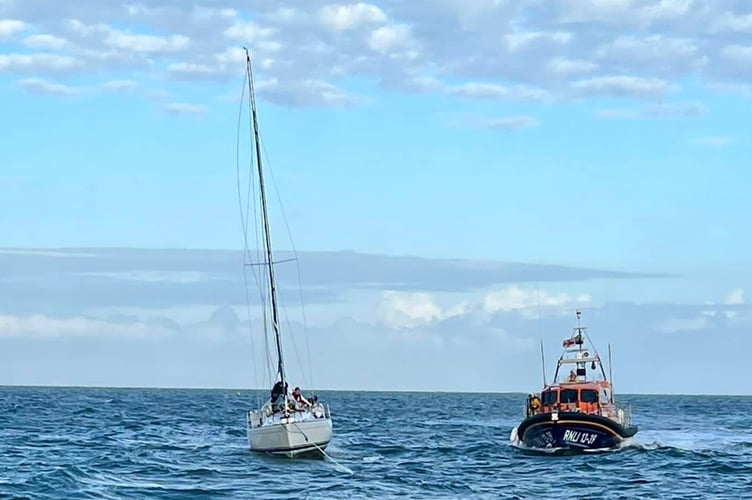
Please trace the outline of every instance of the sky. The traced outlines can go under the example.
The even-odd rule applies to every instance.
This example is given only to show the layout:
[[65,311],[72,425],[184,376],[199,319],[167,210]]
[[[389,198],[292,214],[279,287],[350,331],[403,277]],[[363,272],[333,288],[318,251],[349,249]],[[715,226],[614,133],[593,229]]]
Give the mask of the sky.
[[[750,169],[743,166],[752,149],[748,108],[752,94],[752,5],[745,1],[659,0],[477,0],[470,4],[456,0],[359,2],[236,0],[54,3],[32,0],[0,0],[0,93],[2,157],[0,161],[0,383],[236,387],[264,385],[257,304],[246,310],[242,280],[242,237],[236,179],[238,115],[245,68],[242,46],[252,50],[264,149],[271,178],[271,216],[276,248],[299,250],[305,309],[291,318],[289,341],[304,346],[304,318],[312,357],[309,382],[321,388],[528,391],[540,386],[538,342],[543,337],[551,365],[581,306],[596,338],[614,344],[616,388],[632,392],[751,393],[742,368],[751,345],[752,314],[745,291],[750,290]],[[298,299],[295,264],[281,272],[291,305]]]

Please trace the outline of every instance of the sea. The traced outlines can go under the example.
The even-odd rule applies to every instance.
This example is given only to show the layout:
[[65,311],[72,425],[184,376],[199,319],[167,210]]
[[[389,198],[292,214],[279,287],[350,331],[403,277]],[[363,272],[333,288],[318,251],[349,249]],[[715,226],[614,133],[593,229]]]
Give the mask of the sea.
[[261,395],[254,391],[208,390],[0,387],[0,499],[110,499],[133,498],[164,499],[224,498],[580,498],[663,499],[752,498],[752,397],[666,396],[622,395],[617,402],[630,405],[633,419],[640,429],[631,445],[617,451],[582,454],[546,454],[523,450],[510,445],[509,434],[522,418],[526,394],[322,392],[318,396],[331,407],[335,436],[322,459],[286,459],[259,454],[248,450],[244,413],[256,405]]

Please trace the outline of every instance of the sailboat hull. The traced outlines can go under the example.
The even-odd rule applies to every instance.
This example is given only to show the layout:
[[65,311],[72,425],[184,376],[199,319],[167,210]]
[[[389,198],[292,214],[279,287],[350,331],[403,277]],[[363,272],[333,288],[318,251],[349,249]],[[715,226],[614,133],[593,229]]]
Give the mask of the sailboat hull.
[[332,422],[330,418],[321,418],[299,421],[290,418],[273,423],[256,427],[252,427],[249,420],[248,437],[250,449],[254,451],[286,456],[291,458],[306,455],[322,454],[332,438]]

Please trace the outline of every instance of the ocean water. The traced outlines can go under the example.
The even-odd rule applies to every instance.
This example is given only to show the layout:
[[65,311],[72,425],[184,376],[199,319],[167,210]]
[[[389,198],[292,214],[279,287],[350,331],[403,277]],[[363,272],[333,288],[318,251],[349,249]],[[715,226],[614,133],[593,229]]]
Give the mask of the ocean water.
[[634,422],[641,426],[633,445],[615,452],[561,456],[526,452],[510,446],[509,433],[520,419],[525,394],[480,394],[323,392],[319,395],[331,405],[336,435],[327,450],[332,459],[286,459],[261,455],[247,450],[244,412],[256,403],[257,394],[249,391],[208,390],[45,388],[0,388],[0,498],[355,498],[364,497],[387,498],[752,498],[752,397],[654,396],[621,396],[618,402],[631,404]]

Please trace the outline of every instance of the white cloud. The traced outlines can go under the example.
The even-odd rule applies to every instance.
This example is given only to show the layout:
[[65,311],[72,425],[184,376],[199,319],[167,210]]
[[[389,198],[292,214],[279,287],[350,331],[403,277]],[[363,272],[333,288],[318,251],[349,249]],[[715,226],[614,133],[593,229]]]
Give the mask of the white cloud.
[[658,99],[668,92],[677,88],[672,84],[664,80],[653,78],[644,78],[622,75],[617,76],[605,76],[576,81],[571,84],[574,89],[586,92],[592,95],[597,95],[611,97],[628,97],[648,99]]
[[591,304],[592,299],[589,294],[583,294],[573,295],[565,293],[553,294],[544,290],[537,290],[513,285],[497,291],[490,292],[483,298],[482,308],[485,313],[492,314],[499,312],[520,312],[529,317],[537,316],[539,306],[542,311],[560,313],[570,313],[573,309]]
[[[750,316],[746,311],[737,307],[746,305],[743,289],[739,288],[728,293],[720,306],[714,306],[713,302],[708,302],[707,307],[694,317],[689,317],[673,318],[662,321],[658,324],[658,330],[666,333],[685,332],[713,329],[718,330],[724,325],[733,324],[740,325],[744,325],[744,328],[748,328]],[[736,306],[736,308],[722,307],[724,306]]]
[[208,110],[207,106],[187,103],[174,102],[176,103],[169,103],[164,106],[164,110],[170,114],[183,115],[193,115],[206,113]]
[[248,44],[252,44],[257,41],[268,37],[275,33],[275,29],[266,27],[262,27],[254,21],[236,21],[233,25],[228,28],[224,33],[227,37],[241,41]]
[[342,31],[362,29],[365,26],[385,22],[387,18],[383,11],[375,5],[360,2],[355,4],[348,4],[326,5],[320,9],[319,14],[321,22],[328,28],[335,31]]
[[26,78],[17,81],[17,84],[29,92],[36,95],[69,96],[81,95],[81,89],[74,87],[57,83],[50,82],[37,78]]
[[[686,0],[561,0],[541,9],[539,0],[476,0],[471,4],[459,1],[373,3],[318,0],[314,2],[293,2],[279,8],[278,2],[259,2],[252,5],[231,1],[208,8],[180,2],[110,4],[93,10],[84,5],[54,4],[39,12],[24,2],[8,3],[3,9],[0,36],[23,34],[26,50],[58,51],[50,55],[19,51],[0,55],[0,71],[14,72],[25,78],[45,78],[65,71],[79,76],[104,75],[105,79],[128,77],[162,80],[194,80],[224,84],[242,73],[242,61],[224,57],[237,52],[243,44],[252,49],[260,81],[276,82],[265,97],[283,106],[340,106],[354,104],[350,81],[374,82],[391,91],[444,93],[458,97],[500,98],[550,103],[606,97],[658,100],[679,87],[680,82],[697,79],[746,92],[752,49],[743,36],[750,32],[752,15],[723,3]],[[672,117],[696,116],[671,110]]]
[[752,65],[752,45],[730,45],[725,47],[721,51],[721,56],[736,63],[746,65]]
[[407,76],[400,86],[405,90],[411,91],[423,92],[438,91],[442,89],[443,85],[439,79],[432,76]]
[[[174,62],[167,65],[166,72],[173,80],[200,80],[221,82],[227,80],[228,76],[242,74],[246,58],[245,51],[240,47],[230,47],[221,52],[214,54],[200,62]],[[251,50],[251,54],[254,72],[259,69],[267,70],[273,66],[274,59],[266,57],[259,57],[259,54],[266,54],[279,50],[272,42],[262,42],[256,45],[260,50]]]
[[71,56],[46,53],[9,53],[5,54],[0,54],[0,71],[5,71],[18,73],[27,72],[27,73],[34,72],[67,71],[82,67],[82,62],[78,59]]
[[465,84],[454,87],[447,90],[449,94],[472,98],[499,98],[509,96],[509,91],[505,86],[489,83],[470,82]]
[[293,82],[281,82],[276,79],[258,81],[256,88],[260,96],[264,96],[268,100],[276,103],[292,105],[298,107],[346,107],[354,105],[357,101],[355,97],[341,90],[329,82],[311,79]]
[[728,305],[740,305],[745,304],[744,295],[744,289],[738,288],[729,293],[725,298],[724,303]]
[[571,314],[575,308],[591,305],[592,300],[589,294],[572,295],[565,293],[551,293],[545,290],[539,290],[512,285],[504,288],[488,292],[478,297],[456,301],[452,304],[443,306],[438,303],[435,295],[427,292],[403,292],[389,291],[383,292],[379,309],[382,321],[391,328],[412,328],[425,327],[430,324],[461,317],[483,324],[489,317],[499,313],[518,313],[528,319],[537,317],[539,308],[542,315],[550,315]]
[[[696,44],[692,39],[682,38],[669,38],[660,34],[640,38],[632,36],[620,37],[600,47],[596,53],[599,58],[623,61],[643,62],[656,60],[663,63],[668,62],[675,64],[677,60],[697,58],[699,50]],[[697,60],[698,65],[703,60]]]
[[59,318],[51,317],[41,314],[34,314],[27,316],[18,316],[0,315],[0,337],[47,338],[70,337],[99,337],[137,339],[145,340],[162,338],[173,333],[173,330],[167,329],[161,326],[138,321],[128,322],[115,322],[81,316]]
[[84,86],[75,86],[67,85],[38,78],[25,78],[17,80],[16,84],[20,87],[33,94],[40,95],[63,96],[79,96],[87,94],[95,94],[102,91],[123,91],[132,89],[138,87],[137,83],[131,80],[110,80],[96,85]]
[[566,23],[599,23],[613,25],[637,25],[648,27],[654,23],[661,21],[668,21],[675,20],[691,12],[692,0],[659,0],[655,2],[645,2],[634,0],[564,0],[559,7],[561,14],[560,21]]
[[[224,51],[214,56],[215,58],[220,64],[225,65],[243,63],[246,61],[246,56],[245,52],[242,48],[238,47],[229,47]],[[252,63],[256,61],[256,58],[251,54],[253,59]]]
[[399,328],[406,327],[410,328],[429,323],[435,320],[439,320],[443,318],[444,314],[442,310],[435,302],[431,294],[420,292],[407,293],[403,292],[388,291],[383,293],[381,308],[384,323],[393,328]]
[[532,116],[524,115],[494,118],[491,119],[473,114],[465,114],[448,120],[448,125],[456,127],[484,129],[512,131],[539,126],[541,122]]
[[752,14],[738,15],[732,12],[726,12],[719,17],[712,25],[711,31],[715,33],[721,33],[728,31],[747,33],[752,33]]
[[191,78],[212,78],[217,74],[217,70],[216,66],[211,66],[206,64],[202,64],[182,62],[178,62],[169,64],[166,69],[167,72],[173,75],[178,75]]
[[[301,259],[304,277],[325,292],[323,303],[306,294],[311,354],[317,386],[331,388],[451,390],[522,390],[540,385],[538,370],[529,370],[531,363],[539,363],[538,340],[543,337],[550,364],[574,323],[574,309],[581,307],[598,348],[612,342],[618,357],[628,359],[648,355],[647,362],[669,362],[668,371],[708,358],[694,332],[710,333],[719,351],[734,356],[733,363],[719,364],[707,387],[735,379],[733,371],[749,349],[750,309],[741,292],[730,287],[718,293],[717,306],[660,303],[636,304],[617,300],[600,310],[587,294],[585,280],[598,274],[572,275],[573,270],[493,262],[430,260],[329,252],[327,258],[309,252]],[[16,383],[25,382],[18,376],[24,366],[41,375],[35,382],[60,381],[59,375],[78,368],[81,377],[68,383],[88,384],[191,385],[231,386],[250,371],[248,337],[242,300],[242,279],[234,271],[238,252],[155,250],[2,250],[4,273],[0,280],[14,280],[12,286],[2,287],[4,312],[0,319],[0,357],[0,375]],[[620,377],[647,392],[658,390],[638,367],[625,363]],[[626,286],[645,300],[644,286],[669,287],[668,301],[678,287],[687,288],[685,281],[642,280]],[[544,285],[538,294],[531,285],[495,286],[510,279],[536,280],[543,273],[553,280],[561,273],[562,283]],[[676,336],[656,334],[664,330],[688,332],[682,349],[676,351]],[[285,354],[291,368],[297,363],[292,340]],[[282,289],[296,285],[295,277],[281,275]],[[408,290],[419,287],[421,291],[381,293],[381,288]],[[676,356],[661,360],[660,354],[674,348]],[[102,379],[102,373],[118,373],[118,379]],[[207,284],[198,282],[202,277],[190,271],[206,272]],[[347,318],[356,311],[364,313],[358,321]],[[264,341],[255,343],[260,358]],[[297,337],[297,347],[303,352],[303,338]],[[148,342],[163,334],[164,342]],[[81,273],[99,272],[96,278]],[[541,322],[536,321],[540,301]],[[168,367],[159,360],[172,360]],[[224,378],[209,378],[219,372]]]
[[20,32],[26,29],[27,25],[21,21],[9,19],[0,19],[0,38],[7,37],[11,37]]
[[543,90],[522,86],[508,87],[498,84],[479,82],[470,82],[464,84],[446,88],[445,92],[450,95],[476,99],[495,99],[508,98],[514,100],[540,102],[544,102],[550,99],[549,93]]
[[667,333],[688,332],[704,330],[710,328],[712,323],[711,319],[705,315],[704,315],[693,318],[675,318],[662,321],[657,325],[657,329],[662,332]]
[[658,118],[680,118],[697,117],[705,115],[706,109],[704,105],[700,103],[689,102],[691,103],[657,103],[641,108],[614,108],[597,110],[594,115],[599,118],[610,119]]
[[597,64],[586,60],[569,59],[564,57],[558,57],[549,61],[547,65],[550,71],[555,74],[565,76],[593,72],[598,66]]
[[408,47],[411,40],[410,30],[408,26],[404,25],[394,25],[381,27],[374,30],[370,33],[368,40],[368,46],[373,50],[382,54],[388,54],[396,49]]
[[568,43],[572,38],[572,34],[567,32],[525,32],[521,33],[515,33],[503,36],[508,49],[513,52],[524,49],[537,42],[546,42],[560,44]]
[[35,35],[30,35],[24,39],[24,44],[29,47],[35,49],[42,49],[57,50],[64,49],[69,43],[66,39],[58,36],[47,34],[37,34]]
[[176,52],[184,50],[189,46],[190,39],[182,35],[161,36],[138,34],[133,34],[113,29],[105,40],[105,44],[118,49],[138,52],[151,53],[157,53]]

